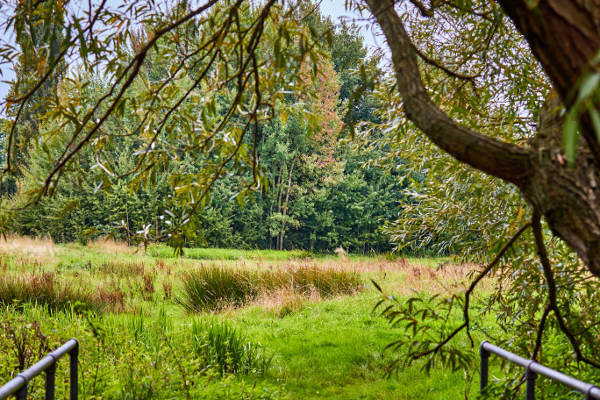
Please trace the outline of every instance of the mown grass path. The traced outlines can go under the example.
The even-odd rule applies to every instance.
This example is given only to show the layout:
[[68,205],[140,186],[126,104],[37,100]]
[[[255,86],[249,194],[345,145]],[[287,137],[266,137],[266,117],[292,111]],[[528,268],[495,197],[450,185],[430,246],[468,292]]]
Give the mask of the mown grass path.
[[385,368],[390,358],[382,353],[383,347],[395,338],[396,332],[381,319],[371,312],[377,297],[371,288],[367,292],[351,298],[341,298],[308,304],[303,309],[280,319],[259,307],[254,307],[236,312],[222,318],[228,318],[245,331],[249,337],[266,345],[274,355],[273,367],[265,379],[275,383],[282,383],[292,399],[424,399],[451,399],[464,397],[464,378],[462,374],[436,370],[429,375],[422,371],[419,365],[414,365],[402,370],[398,375],[388,379],[384,376]]

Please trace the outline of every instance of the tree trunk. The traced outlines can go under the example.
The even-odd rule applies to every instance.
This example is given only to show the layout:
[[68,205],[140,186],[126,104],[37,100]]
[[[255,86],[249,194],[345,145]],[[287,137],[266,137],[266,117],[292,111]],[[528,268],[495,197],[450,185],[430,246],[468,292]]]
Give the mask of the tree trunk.
[[552,112],[560,103],[559,98],[553,97],[540,112],[540,119],[536,135],[532,141],[531,163],[532,167],[528,178],[520,188],[524,196],[538,213],[542,214],[555,234],[563,239],[569,246],[575,250],[594,275],[600,276],[600,175],[593,156],[586,142],[582,142],[578,151],[576,163],[568,166],[561,148],[563,118]]
[[541,112],[537,131],[530,147],[523,147],[501,142],[461,126],[447,116],[431,102],[423,85],[416,60],[415,49],[391,1],[365,0],[382,30],[392,53],[392,59],[396,72],[397,87],[403,98],[406,115],[439,147],[457,159],[487,173],[517,185],[534,210],[545,217],[553,232],[567,243],[580,257],[594,275],[600,277],[600,145],[589,120],[583,119],[582,135],[586,140],[581,142],[574,165],[567,164],[561,144],[563,120],[551,110],[562,102],[568,106],[573,103],[573,89],[577,90],[582,73],[599,68],[589,62],[600,51],[600,0],[539,0],[534,8],[528,8],[526,0],[500,0],[501,5],[528,41],[534,54],[547,72],[559,96],[549,101]]
[[282,225],[280,234],[279,245],[279,250],[283,250],[283,246],[285,231],[286,227],[285,216],[287,216],[289,196],[290,195],[292,179],[292,175],[294,168],[295,162],[295,158],[293,158],[292,161],[289,173],[288,181],[285,198],[283,205],[282,212],[283,218]]
[[[526,0],[500,0],[499,2],[528,42],[533,53],[545,70],[564,103],[568,107],[575,101],[581,77],[587,72],[599,70],[598,65],[592,65],[591,61],[597,56],[600,49],[600,0],[539,0],[535,8],[528,7]],[[590,122],[584,119],[582,133],[591,149],[598,166],[600,166],[600,145]]]

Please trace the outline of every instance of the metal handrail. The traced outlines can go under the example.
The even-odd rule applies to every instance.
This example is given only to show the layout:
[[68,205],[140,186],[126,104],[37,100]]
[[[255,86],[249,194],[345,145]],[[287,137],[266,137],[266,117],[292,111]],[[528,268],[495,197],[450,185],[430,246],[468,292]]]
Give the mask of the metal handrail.
[[78,357],[79,345],[77,340],[72,338],[57,349],[47,355],[31,367],[16,376],[16,377],[0,388],[0,400],[5,399],[14,394],[18,400],[26,400],[27,396],[28,383],[35,377],[45,371],[46,375],[45,387],[46,391],[45,396],[45,400],[54,400],[56,361],[68,353],[70,358],[70,400],[77,400],[78,396]]
[[576,390],[585,395],[585,400],[600,399],[600,389],[592,384],[581,381],[540,364],[533,360],[526,359],[483,340],[480,347],[481,364],[480,365],[480,390],[483,393],[488,383],[488,361],[490,354],[495,354],[513,363],[521,366],[526,369],[526,400],[534,400],[535,380],[538,374],[556,381],[564,385]]

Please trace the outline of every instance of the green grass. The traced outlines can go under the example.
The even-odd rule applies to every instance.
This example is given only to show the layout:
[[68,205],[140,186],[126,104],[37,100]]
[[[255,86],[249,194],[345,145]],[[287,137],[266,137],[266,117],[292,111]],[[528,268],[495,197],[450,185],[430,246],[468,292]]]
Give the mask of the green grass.
[[[199,260],[254,260],[277,261],[284,261],[296,259],[301,259],[314,257],[314,254],[308,251],[300,250],[283,251],[275,250],[250,250],[232,249],[210,248],[184,248],[183,258]],[[154,257],[169,258],[173,258],[177,257],[172,248],[165,245],[150,245],[147,252]]]
[[264,374],[269,368],[271,361],[271,357],[265,355],[261,346],[247,340],[242,333],[225,322],[205,321],[195,320],[192,324],[192,346],[195,354],[209,367],[215,368],[222,376],[228,374]]
[[254,340],[268,344],[269,350],[275,354],[272,367],[266,376],[269,382],[283,381],[291,399],[441,399],[464,398],[463,374],[436,369],[428,376],[418,364],[401,370],[397,376],[387,379],[384,373],[391,356],[382,352],[383,348],[396,337],[397,331],[389,327],[386,322],[372,313],[372,307],[376,300],[376,295],[372,290],[354,297],[310,303],[301,310],[283,318],[278,318],[258,307],[238,311],[230,318]]
[[[25,297],[30,291],[22,289],[7,290],[0,314],[0,322],[17,330],[16,336],[24,337],[29,362],[36,362],[40,337],[45,337],[52,349],[71,337],[78,337],[80,344],[81,398],[128,399],[185,399],[189,398],[304,399],[443,399],[464,398],[464,375],[446,370],[435,370],[428,376],[418,364],[400,370],[398,376],[386,380],[385,369],[392,357],[381,351],[398,333],[372,311],[378,294],[367,282],[372,277],[382,280],[395,290],[402,288],[412,272],[411,260],[390,261],[384,258],[354,257],[322,257],[307,261],[294,252],[257,252],[251,251],[195,249],[182,258],[174,258],[152,248],[146,253],[142,250],[113,251],[73,244],[57,246],[52,255],[36,257],[19,254],[0,254],[1,276],[54,274],[54,287],[81,287],[107,304],[99,310],[83,313],[71,307],[45,307],[45,302]],[[184,290],[191,271],[239,271],[251,285],[266,291],[293,286],[293,295],[218,313],[188,314],[175,300]],[[6,381],[17,372],[14,341],[5,329],[0,335],[0,350],[5,358],[0,365],[0,381]],[[65,398],[67,369],[64,362],[57,372],[58,398]],[[186,257],[211,251],[213,259],[197,261]],[[445,260],[418,260],[418,264],[433,268]],[[43,383],[33,384],[32,392],[40,398]],[[18,309],[10,305],[18,297],[21,302]],[[40,329],[40,335],[32,335],[32,325]],[[49,293],[47,303],[61,296]],[[311,297],[306,293],[316,290],[321,296]],[[356,292],[357,285],[365,285],[364,291]]]

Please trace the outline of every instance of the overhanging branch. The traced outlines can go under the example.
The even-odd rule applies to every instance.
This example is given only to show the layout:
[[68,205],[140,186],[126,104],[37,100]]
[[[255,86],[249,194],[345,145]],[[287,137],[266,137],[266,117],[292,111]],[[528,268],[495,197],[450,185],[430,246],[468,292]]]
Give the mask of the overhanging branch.
[[471,283],[465,294],[465,301],[463,307],[463,314],[464,322],[456,328],[443,340],[431,349],[413,356],[414,359],[418,359],[430,354],[438,352],[445,345],[457,334],[465,328],[472,347],[474,346],[474,341],[470,332],[470,318],[469,314],[470,302],[470,298],[477,286],[483,278],[489,274],[491,270],[495,267],[505,254],[522,234],[531,226],[531,223],[526,223],[509,239],[499,251],[491,262],[482,270],[478,273],[475,279]]
[[403,98],[406,115],[412,121],[438,146],[458,160],[484,172],[518,185],[524,184],[530,169],[529,150],[519,146],[499,141],[459,125],[450,118],[431,101],[423,84],[417,63],[415,47],[408,36],[401,19],[394,9],[394,1],[367,0],[368,6],[384,34],[391,51],[398,89]]
[[[542,265],[544,274],[548,287],[548,293],[549,303],[548,307],[554,314],[560,329],[569,341],[575,353],[577,361],[583,362],[596,368],[600,368],[600,364],[594,360],[583,355],[580,344],[575,336],[566,323],[558,304],[556,284],[549,257],[545,246],[541,224],[541,218],[539,214],[534,212],[531,223],[539,258]],[[536,342],[536,350],[539,348]],[[541,336],[540,332],[537,336]]]

